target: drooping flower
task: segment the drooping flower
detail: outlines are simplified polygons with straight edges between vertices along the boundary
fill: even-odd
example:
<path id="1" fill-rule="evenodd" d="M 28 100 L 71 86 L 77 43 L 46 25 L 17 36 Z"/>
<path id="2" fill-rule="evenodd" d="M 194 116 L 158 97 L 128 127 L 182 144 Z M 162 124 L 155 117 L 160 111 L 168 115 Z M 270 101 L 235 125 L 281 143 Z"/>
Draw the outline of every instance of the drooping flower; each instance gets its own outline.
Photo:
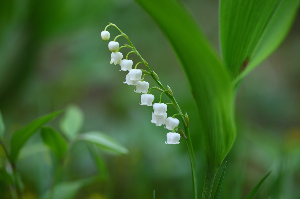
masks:
<path id="1" fill-rule="evenodd" d="M 130 70 L 128 74 L 129 74 L 130 80 L 140 81 L 141 80 L 142 72 L 140 69 L 133 69 L 131 70 Z"/>
<path id="2" fill-rule="evenodd" d="M 142 94 L 141 97 L 141 105 L 153 106 L 152 105 L 152 104 L 154 100 L 154 95 L 150 94 Z"/>
<path id="3" fill-rule="evenodd" d="M 121 71 L 130 71 L 132 69 L 133 61 L 132 60 L 128 60 L 124 59 L 120 61 Z"/>
<path id="4" fill-rule="evenodd" d="M 169 117 L 167 118 L 165 124 L 166 122 L 166 127 L 168 130 L 172 130 L 178 126 L 179 124 L 179 120 L 176 118 Z"/>
<path id="5" fill-rule="evenodd" d="M 101 35 L 102 40 L 106 41 L 109 40 L 110 36 L 110 33 L 107 31 L 103 31 L 102 30 Z"/>
<path id="6" fill-rule="evenodd" d="M 125 82 L 122 82 L 128 85 L 136 85 L 138 81 L 136 80 L 132 80 L 130 79 L 130 75 L 129 72 L 126 76 L 126 78 Z"/>
<path id="7" fill-rule="evenodd" d="M 153 113 L 152 114 L 152 118 L 151 122 L 156 124 L 156 126 L 160 126 L 166 123 L 165 122 L 165 121 L 167 117 L 167 113 L 162 114 L 160 115 Z"/>
<path id="8" fill-rule="evenodd" d="M 139 93 L 147 93 L 149 88 L 149 83 L 145 81 L 138 81 L 136 85 L 136 91 L 134 92 Z"/>
<path id="9" fill-rule="evenodd" d="M 114 41 L 110 41 L 108 45 L 108 47 L 111 52 L 115 52 L 118 51 L 119 47 L 119 43 Z"/>
<path id="10" fill-rule="evenodd" d="M 165 144 L 179 144 L 180 142 L 179 143 L 180 138 L 180 134 L 178 133 L 174 133 L 171 132 L 167 133 L 167 142 L 166 140 Z"/>
<path id="11" fill-rule="evenodd" d="M 155 114 L 157 115 L 161 115 L 166 113 L 167 109 L 167 105 L 163 103 L 154 103 L 153 107 L 154 111 Z"/>
<path id="12" fill-rule="evenodd" d="M 112 52 L 111 55 L 111 59 L 110 64 L 114 63 L 116 66 L 116 64 L 120 64 L 120 62 L 123 57 L 122 53 L 120 52 Z"/>
<path id="13" fill-rule="evenodd" d="M 142 72 L 140 69 L 132 69 L 132 71 L 131 69 L 127 75 L 126 74 L 126 79 L 124 83 L 128 84 L 129 85 L 137 85 L 137 82 L 141 80 Z"/>

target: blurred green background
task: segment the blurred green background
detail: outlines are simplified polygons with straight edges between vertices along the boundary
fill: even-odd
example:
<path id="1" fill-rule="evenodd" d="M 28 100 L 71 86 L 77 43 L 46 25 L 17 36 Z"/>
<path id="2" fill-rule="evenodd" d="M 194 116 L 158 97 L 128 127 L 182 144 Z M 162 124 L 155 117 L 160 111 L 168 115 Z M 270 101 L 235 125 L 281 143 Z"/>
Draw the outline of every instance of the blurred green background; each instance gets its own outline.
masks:
<path id="1" fill-rule="evenodd" d="M 100 130 L 113 137 L 129 149 L 129 154 L 117 156 L 103 154 L 108 170 L 109 180 L 94 183 L 81 189 L 76 198 L 104 199 L 109 198 L 152 198 L 152 192 L 156 189 L 156 198 L 175 199 L 192 198 L 192 186 L 190 166 L 185 140 L 181 140 L 181 145 L 165 145 L 167 130 L 150 123 L 152 107 L 139 106 L 141 96 L 133 92 L 134 87 L 123 84 L 126 73 L 119 71 L 119 66 L 109 65 L 110 57 L 106 42 L 101 40 L 100 33 L 109 22 L 115 23 L 129 36 L 136 47 L 152 68 L 159 76 L 163 84 L 170 86 L 181 108 L 189 114 L 191 134 L 195 151 L 200 191 L 204 177 L 205 160 L 201 132 L 197 131 L 199 123 L 195 104 L 180 66 L 168 42 L 158 27 L 146 12 L 132 0 L 54 0 L 50 1 L 30 0 L 1 0 L 0 5 L 0 107 L 8 133 L 12 132 L 41 115 L 66 108 L 70 104 L 78 104 L 86 115 L 83 131 Z M 274 170 L 258 194 L 256 198 L 300 198 L 300 65 L 300 15 L 299 13 L 291 31 L 279 49 L 245 79 L 239 91 L 236 101 L 236 117 L 238 129 L 237 140 L 227 158 L 227 168 L 221 198 L 243 198 L 269 170 Z M 37 152 L 20 160 L 18 165 L 25 187 L 25 199 L 37 198 L 49 188 L 52 174 L 47 152 Z M 218 24 L 218 0 L 184 0 L 183 3 L 196 19 L 215 48 L 219 51 Z M 69 163 L 61 179 L 67 181 L 80 179 L 95 175 L 97 171 L 90 156 L 86 156 L 87 146 L 78 144 L 73 147 Z M 5 185 L 0 181 L 0 198 L 10 198 Z M 38 134 L 26 144 L 38 143 L 42 141 Z M 118 32 L 112 27 L 108 29 L 112 39 Z M 1 162 L 5 157 L 1 148 L 0 153 Z M 58 121 L 53 121 L 52 125 L 58 128 Z M 9 140 L 11 134 L 7 133 L 4 140 Z M 126 40 L 120 38 L 119 42 L 123 44 Z M 171 115 L 174 110 L 169 110 L 167 114 Z M 132 56 L 135 63 L 139 60 Z"/>

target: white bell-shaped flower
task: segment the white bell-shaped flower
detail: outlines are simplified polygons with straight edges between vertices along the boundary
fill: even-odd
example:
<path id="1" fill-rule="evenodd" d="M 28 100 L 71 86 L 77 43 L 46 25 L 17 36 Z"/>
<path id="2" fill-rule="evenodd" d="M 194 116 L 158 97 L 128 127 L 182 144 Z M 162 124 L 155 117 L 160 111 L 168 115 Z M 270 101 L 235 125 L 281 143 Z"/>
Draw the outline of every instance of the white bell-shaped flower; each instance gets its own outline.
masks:
<path id="1" fill-rule="evenodd" d="M 131 81 L 130 76 L 129 72 L 126 76 L 126 78 L 125 82 L 122 82 L 129 85 L 137 85 L 138 80 L 132 80 Z"/>
<path id="2" fill-rule="evenodd" d="M 166 122 L 166 127 L 168 130 L 172 130 L 178 126 L 179 124 L 179 120 L 176 118 L 169 117 L 167 118 L 165 124 Z"/>
<path id="3" fill-rule="evenodd" d="M 132 60 L 128 60 L 124 59 L 120 61 L 121 71 L 130 71 L 132 69 L 133 61 Z"/>
<path id="4" fill-rule="evenodd" d="M 163 103 L 154 103 L 153 107 L 154 111 L 155 114 L 158 115 L 162 115 L 166 113 L 167 109 L 167 105 Z"/>
<path id="5" fill-rule="evenodd" d="M 111 59 L 110 64 L 114 63 L 115 65 L 120 63 L 120 62 L 123 57 L 122 53 L 120 52 L 112 52 L 111 55 Z"/>
<path id="6" fill-rule="evenodd" d="M 156 124 L 156 126 L 160 126 L 166 123 L 165 122 L 165 121 L 167 117 L 167 113 L 159 115 L 158 115 L 154 113 L 152 113 L 152 118 L 151 122 Z"/>
<path id="7" fill-rule="evenodd" d="M 118 51 L 119 47 L 119 43 L 114 41 L 110 41 L 108 45 L 109 50 L 113 52 L 114 52 Z"/>
<path id="8" fill-rule="evenodd" d="M 149 88 L 149 83 L 145 81 L 138 81 L 136 85 L 136 91 L 134 92 L 139 93 L 147 93 Z"/>
<path id="9" fill-rule="evenodd" d="M 107 31 L 103 31 L 102 30 L 101 35 L 102 40 L 106 41 L 109 40 L 110 36 L 110 33 Z"/>
<path id="10" fill-rule="evenodd" d="M 140 69 L 133 69 L 131 70 L 130 70 L 128 74 L 130 79 L 131 80 L 140 81 L 141 80 L 142 72 Z"/>
<path id="11" fill-rule="evenodd" d="M 154 100 L 154 95 L 150 94 L 142 94 L 141 97 L 141 105 L 153 106 L 152 105 L 152 104 Z"/>
<path id="12" fill-rule="evenodd" d="M 167 142 L 166 140 L 165 144 L 179 144 L 180 142 L 179 143 L 180 138 L 180 134 L 176 133 L 169 132 L 168 134 L 167 132 Z"/>

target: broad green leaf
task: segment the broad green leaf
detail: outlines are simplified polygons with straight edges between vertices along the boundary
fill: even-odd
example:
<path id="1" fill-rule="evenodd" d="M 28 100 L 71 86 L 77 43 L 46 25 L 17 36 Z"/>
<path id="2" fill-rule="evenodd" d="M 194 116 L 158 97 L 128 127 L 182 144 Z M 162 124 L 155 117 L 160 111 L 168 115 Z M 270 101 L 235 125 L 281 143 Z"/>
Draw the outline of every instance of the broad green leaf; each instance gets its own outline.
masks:
<path id="1" fill-rule="evenodd" d="M 35 155 L 39 153 L 45 153 L 49 151 L 49 149 L 42 143 L 38 143 L 36 144 L 32 144 L 24 146 L 20 152 L 19 157 L 18 155 L 18 160 L 26 158 L 30 156 Z"/>
<path id="2" fill-rule="evenodd" d="M 53 128 L 49 127 L 42 127 L 41 132 L 41 136 L 43 141 L 52 151 L 58 159 L 63 158 L 66 152 L 67 148 L 67 142 L 62 138 L 60 134 L 56 132 Z"/>
<path id="3" fill-rule="evenodd" d="M 72 140 L 76 137 L 80 130 L 82 126 L 84 118 L 83 114 L 81 110 L 78 106 L 72 105 L 70 105 L 66 110 L 65 115 L 60 124 L 61 129 L 64 134 L 71 140 Z"/>
<path id="4" fill-rule="evenodd" d="M 39 118 L 35 120 L 26 126 L 19 130 L 14 133 L 12 137 L 11 142 L 10 158 L 12 162 L 16 162 L 17 159 L 20 151 L 23 146 L 30 137 L 36 132 L 45 124 L 56 117 L 57 115 L 61 113 L 61 111 L 58 111 L 54 112 Z"/>
<path id="5" fill-rule="evenodd" d="M 195 21 L 179 2 L 175 0 L 136 0 L 153 18 L 157 23 L 168 39 L 172 46 L 181 64 L 189 83 L 191 91 L 196 102 L 200 118 L 200 129 L 196 132 L 190 134 L 202 132 L 203 136 L 205 151 L 207 162 L 207 168 L 214 174 L 233 144 L 236 134 L 234 118 L 233 95 L 233 91 L 228 73 L 221 63 L 215 52 L 211 47 Z M 202 140 L 192 141 L 195 143 L 202 144 Z M 173 89 L 174 96 L 176 97 L 176 91 Z M 170 69 L 166 66 L 166 70 Z"/>
<path id="6" fill-rule="evenodd" d="M 103 149 L 111 151 L 122 154 L 126 154 L 129 151 L 118 142 L 109 136 L 99 132 L 88 132 L 83 134 L 79 137 L 79 139 L 96 145 L 97 146 L 101 149 Z"/>
<path id="7" fill-rule="evenodd" d="M 228 68 L 234 78 L 236 78 L 241 72 L 245 70 L 244 76 L 251 70 L 266 58 L 276 49 L 286 36 L 291 26 L 297 12 L 299 6 L 300 0 L 231 0 L 221 0 L 220 11 L 220 33 L 222 53 L 224 65 Z"/>
<path id="8" fill-rule="evenodd" d="M 0 181 L 2 181 L 6 183 L 7 184 L 13 184 L 14 181 L 13 180 L 12 176 L 8 173 L 7 172 L 5 168 L 4 167 L 0 167 Z"/>
<path id="9" fill-rule="evenodd" d="M 5 126 L 3 121 L 1 111 L 0 114 L 0 139 L 3 135 L 5 130 Z"/>
<path id="10" fill-rule="evenodd" d="M 51 193 L 51 190 L 47 191 L 46 193 L 42 195 L 41 199 L 48 199 L 50 194 L 52 194 L 52 197 L 50 198 L 57 199 L 71 199 L 75 198 L 76 195 L 80 189 L 80 188 L 84 186 L 92 183 L 98 180 L 100 178 L 98 177 L 92 177 L 90 178 L 81 180 L 70 182 L 63 182 L 56 185 L 54 189 L 53 193 Z"/>
<path id="11" fill-rule="evenodd" d="M 245 199 L 252 199 L 262 184 L 270 174 L 271 172 L 271 171 L 267 173 L 260 181 L 254 188 L 247 196 Z"/>

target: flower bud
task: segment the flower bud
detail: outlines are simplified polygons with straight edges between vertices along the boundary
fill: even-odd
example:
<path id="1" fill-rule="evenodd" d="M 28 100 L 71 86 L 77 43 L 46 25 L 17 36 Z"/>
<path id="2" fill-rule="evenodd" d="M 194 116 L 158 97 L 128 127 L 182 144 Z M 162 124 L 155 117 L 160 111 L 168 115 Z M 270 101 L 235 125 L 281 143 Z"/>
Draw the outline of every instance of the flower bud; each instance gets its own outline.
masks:
<path id="1" fill-rule="evenodd" d="M 167 142 L 166 140 L 165 144 L 179 144 L 180 142 L 179 143 L 180 138 L 180 134 L 176 133 L 169 132 L 168 134 L 167 132 Z"/>
<path id="2" fill-rule="evenodd" d="M 136 87 L 136 91 L 134 92 L 139 93 L 147 93 L 149 88 L 149 83 L 145 81 L 138 81 Z"/>
<path id="3" fill-rule="evenodd" d="M 165 122 L 165 121 L 167 117 L 167 113 L 160 115 L 158 115 L 154 113 L 152 113 L 152 118 L 151 122 L 156 124 L 156 126 L 160 126 L 166 123 Z"/>
<path id="4" fill-rule="evenodd" d="M 120 61 L 121 71 L 130 71 L 132 69 L 133 61 L 132 60 L 128 60 L 124 59 Z"/>
<path id="5" fill-rule="evenodd" d="M 141 105 L 153 106 L 152 105 L 152 104 L 154 100 L 154 95 L 150 94 L 142 94 L 141 97 Z"/>
<path id="6" fill-rule="evenodd" d="M 103 31 L 102 30 L 101 35 L 102 40 L 106 41 L 109 40 L 110 36 L 110 33 L 107 31 Z"/>
<path id="7" fill-rule="evenodd" d="M 176 118 L 169 117 L 167 118 L 165 124 L 166 122 L 166 127 L 168 130 L 172 130 L 178 126 L 179 124 L 179 120 Z"/>
<path id="8" fill-rule="evenodd" d="M 113 52 L 114 52 L 118 51 L 119 47 L 119 43 L 114 41 L 110 41 L 108 45 L 109 50 Z"/>
<path id="9" fill-rule="evenodd" d="M 158 115 L 162 115 L 166 113 L 167 109 L 167 105 L 163 103 L 156 103 L 153 105 L 154 113 Z"/>
<path id="10" fill-rule="evenodd" d="M 122 53 L 120 52 L 112 52 L 111 55 L 111 59 L 110 64 L 114 63 L 115 65 L 120 63 L 120 62 L 123 57 Z"/>

